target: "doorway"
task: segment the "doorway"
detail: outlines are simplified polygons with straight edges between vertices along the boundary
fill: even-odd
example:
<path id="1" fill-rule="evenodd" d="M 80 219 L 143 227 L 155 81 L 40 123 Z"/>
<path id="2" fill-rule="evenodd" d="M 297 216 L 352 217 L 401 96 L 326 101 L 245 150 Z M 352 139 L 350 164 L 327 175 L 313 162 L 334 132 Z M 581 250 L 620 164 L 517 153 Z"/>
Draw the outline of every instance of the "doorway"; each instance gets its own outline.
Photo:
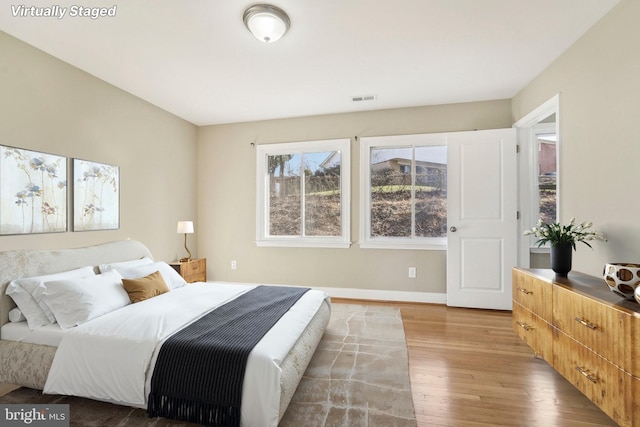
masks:
<path id="1" fill-rule="evenodd" d="M 541 268 L 548 268 L 548 248 L 536 248 L 532 239 L 523 236 L 524 230 L 530 229 L 541 217 L 546 220 L 558 220 L 561 216 L 561 170 L 560 157 L 561 149 L 560 116 L 559 105 L 561 97 L 557 94 L 515 123 L 520 151 L 518 162 L 518 187 L 520 220 L 519 225 L 518 266 L 526 268 L 532 267 Z M 540 166 L 539 140 L 540 136 L 553 141 L 553 153 L 555 157 L 555 172 L 552 177 L 548 169 L 548 163 L 544 166 Z M 555 211 L 550 204 L 555 204 Z"/>

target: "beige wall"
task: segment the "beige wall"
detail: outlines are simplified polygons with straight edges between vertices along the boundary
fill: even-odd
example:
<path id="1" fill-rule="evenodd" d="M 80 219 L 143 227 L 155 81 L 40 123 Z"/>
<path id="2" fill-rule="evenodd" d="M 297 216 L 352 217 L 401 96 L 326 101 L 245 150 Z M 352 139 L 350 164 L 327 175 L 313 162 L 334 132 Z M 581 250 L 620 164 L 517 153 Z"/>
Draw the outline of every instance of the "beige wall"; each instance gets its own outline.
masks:
<path id="1" fill-rule="evenodd" d="M 198 216 L 201 220 L 198 248 L 199 252 L 207 257 L 209 280 L 278 284 L 290 284 L 316 286 L 438 293 L 445 293 L 445 251 L 359 249 L 358 243 L 359 223 L 359 145 L 353 137 L 457 131 L 511 127 L 510 100 L 496 101 L 366 112 L 202 127 L 198 135 Z M 259 144 L 337 138 L 352 138 L 351 236 L 354 244 L 348 249 L 276 248 L 255 247 L 256 192 L 256 155 L 251 143 Z M 418 279 L 408 279 L 409 266 L 417 267 Z M 230 260 L 236 260 L 238 268 L 234 272 L 230 268 Z"/>
<path id="2" fill-rule="evenodd" d="M 609 243 L 597 245 L 593 251 L 580 246 L 574 260 L 574 269 L 600 275 L 605 261 L 640 261 L 640 226 L 637 195 L 640 148 L 640 54 L 640 28 L 634 21 L 640 14 L 640 1 L 624 0 L 609 14 L 512 100 L 411 108 L 204 127 L 198 128 L 21 42 L 0 31 L 0 144 L 25 148 L 119 165 L 121 173 L 121 229 L 112 231 L 11 236 L 0 236 L 0 250 L 34 247 L 45 248 L 74 247 L 131 237 L 145 242 L 159 259 L 170 260 L 182 255 L 182 237 L 175 233 L 175 222 L 180 219 L 195 219 L 197 234 L 189 238 L 192 253 L 208 258 L 209 279 L 218 280 L 427 292 L 445 292 L 445 253 L 441 251 L 363 250 L 357 245 L 359 224 L 359 145 L 352 142 L 352 245 L 351 249 L 257 248 L 255 244 L 255 151 L 251 144 L 363 136 L 440 132 L 507 127 L 555 94 L 560 93 L 561 156 L 560 165 L 561 215 L 594 221 L 598 229 L 608 233 Z M 418 279 L 407 279 L 407 267 L 418 267 Z M 238 261 L 238 270 L 230 270 L 230 260 Z"/>
<path id="3" fill-rule="evenodd" d="M 574 254 L 573 269 L 600 276 L 606 262 L 640 262 L 640 200 L 637 196 L 640 183 L 640 27 L 637 22 L 640 12 L 640 3 L 636 0 L 624 0 L 599 22 L 565 53 L 512 100 L 513 119 L 516 121 L 557 93 L 560 93 L 560 214 L 565 221 L 574 216 L 579 220 L 594 221 L 595 228 L 606 233 L 609 239 L 608 243 L 595 243 L 593 251 L 582 244 Z"/>
<path id="4" fill-rule="evenodd" d="M 26 44 L 0 31 L 0 144 L 116 165 L 120 166 L 121 208 L 119 230 L 9 236 L 0 236 L 0 250 L 27 248 L 57 248 L 76 247 L 129 238 L 140 240 L 150 247 L 156 259 L 169 261 L 183 255 L 183 236 L 176 235 L 176 222 L 181 219 L 196 219 L 196 174 L 193 166 L 196 161 L 196 127 L 174 116 Z"/>

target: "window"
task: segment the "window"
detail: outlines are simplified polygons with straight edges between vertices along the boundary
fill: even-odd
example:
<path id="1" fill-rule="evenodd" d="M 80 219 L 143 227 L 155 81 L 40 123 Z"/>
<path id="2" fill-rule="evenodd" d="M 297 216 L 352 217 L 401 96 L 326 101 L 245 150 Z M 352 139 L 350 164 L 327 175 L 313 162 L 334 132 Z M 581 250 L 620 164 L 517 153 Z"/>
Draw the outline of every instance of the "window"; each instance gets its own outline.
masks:
<path id="1" fill-rule="evenodd" d="M 530 139 L 532 146 L 530 151 L 532 168 L 530 174 L 530 182 L 532 183 L 530 211 L 532 227 L 539 219 L 547 223 L 552 223 L 558 221 L 558 180 L 559 176 L 557 167 L 558 151 L 558 144 L 556 115 L 555 112 L 530 128 Z M 528 239 L 529 251 L 538 252 L 548 250 L 548 244 L 538 247 L 536 238 L 531 235 Z"/>
<path id="2" fill-rule="evenodd" d="M 348 247 L 349 247 L 350 201 L 350 139 L 345 139 L 261 145 L 257 149 L 257 245 L 262 246 Z"/>
<path id="3" fill-rule="evenodd" d="M 398 136 L 361 138 L 361 247 L 373 248 L 442 249 L 446 247 L 447 193 L 447 151 L 445 134 L 427 134 Z"/>
<path id="4" fill-rule="evenodd" d="M 537 196 L 537 203 L 534 204 L 534 218 L 539 218 L 546 223 L 552 223 L 557 221 L 557 180 L 558 176 L 557 165 L 557 140 L 555 119 L 552 115 L 553 122 L 546 122 L 538 124 L 534 128 L 534 142 L 537 146 L 535 151 L 536 153 L 536 167 L 535 176 L 533 182 L 537 185 L 534 192 Z"/>

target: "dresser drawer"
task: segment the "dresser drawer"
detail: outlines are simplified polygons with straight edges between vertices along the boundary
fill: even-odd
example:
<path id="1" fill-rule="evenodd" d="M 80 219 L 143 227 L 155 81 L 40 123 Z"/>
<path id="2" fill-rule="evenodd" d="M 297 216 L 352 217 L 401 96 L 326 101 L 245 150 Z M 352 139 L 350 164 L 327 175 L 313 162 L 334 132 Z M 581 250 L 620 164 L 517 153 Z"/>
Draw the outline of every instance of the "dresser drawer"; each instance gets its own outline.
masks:
<path id="1" fill-rule="evenodd" d="M 515 268 L 512 272 L 512 297 L 514 301 L 546 320 L 551 322 L 552 309 L 551 311 L 552 295 L 552 284 L 539 279 L 532 275 L 523 272 Z"/>
<path id="2" fill-rule="evenodd" d="M 538 316 L 517 303 L 514 303 L 512 312 L 513 320 L 513 328 L 517 335 L 531 347 L 535 354 L 541 357 L 549 363 L 552 364 L 553 336 L 551 325 L 546 322 Z"/>
<path id="3" fill-rule="evenodd" d="M 634 350 L 640 341 L 640 335 L 634 326 L 632 314 L 608 306 L 596 300 L 559 286 L 553 286 L 553 325 L 557 328 L 614 364 L 635 376 L 640 376 L 640 363 L 634 355 Z"/>
<path id="4" fill-rule="evenodd" d="M 634 398 L 629 399 L 630 408 L 627 408 L 632 412 L 630 417 L 633 422 L 632 426 L 636 427 L 640 427 L 640 399 L 636 398 L 640 395 L 640 379 L 636 377 L 632 377 L 630 386 L 625 383 L 625 391 L 628 396 L 630 390 L 631 396 L 634 396 Z"/>
<path id="5" fill-rule="evenodd" d="M 553 367 L 621 426 L 633 426 L 633 400 L 631 396 L 631 392 L 637 379 L 623 371 L 561 332 L 555 330 L 554 334 Z"/>

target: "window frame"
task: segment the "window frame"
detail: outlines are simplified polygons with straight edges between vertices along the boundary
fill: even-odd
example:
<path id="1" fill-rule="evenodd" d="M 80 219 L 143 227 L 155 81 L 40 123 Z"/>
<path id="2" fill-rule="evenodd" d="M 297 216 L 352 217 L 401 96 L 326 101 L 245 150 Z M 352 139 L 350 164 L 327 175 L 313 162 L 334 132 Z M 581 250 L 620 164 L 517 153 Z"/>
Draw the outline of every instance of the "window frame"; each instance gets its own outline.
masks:
<path id="1" fill-rule="evenodd" d="M 412 198 L 414 197 L 415 187 L 415 173 L 416 169 L 415 156 L 415 148 L 429 146 L 447 146 L 447 133 L 435 133 L 429 134 L 395 135 L 390 136 L 360 137 L 360 232 L 359 247 L 370 249 L 399 249 L 422 250 L 447 250 L 447 237 L 371 237 L 371 175 L 370 154 L 372 148 L 394 148 L 409 147 L 414 149 L 411 167 L 412 175 Z M 412 204 L 412 221 L 415 221 L 415 204 Z"/>
<path id="2" fill-rule="evenodd" d="M 260 247 L 303 247 L 326 248 L 349 248 L 351 244 L 350 237 L 350 188 L 351 142 L 350 138 L 292 142 L 257 145 L 256 150 L 256 245 Z M 282 236 L 269 234 L 270 192 L 268 164 L 268 157 L 275 155 L 296 154 L 340 151 L 340 192 L 341 214 L 341 236 Z M 300 176 L 301 182 L 301 207 L 303 215 L 301 230 L 304 230 L 304 174 L 301 170 Z"/>

